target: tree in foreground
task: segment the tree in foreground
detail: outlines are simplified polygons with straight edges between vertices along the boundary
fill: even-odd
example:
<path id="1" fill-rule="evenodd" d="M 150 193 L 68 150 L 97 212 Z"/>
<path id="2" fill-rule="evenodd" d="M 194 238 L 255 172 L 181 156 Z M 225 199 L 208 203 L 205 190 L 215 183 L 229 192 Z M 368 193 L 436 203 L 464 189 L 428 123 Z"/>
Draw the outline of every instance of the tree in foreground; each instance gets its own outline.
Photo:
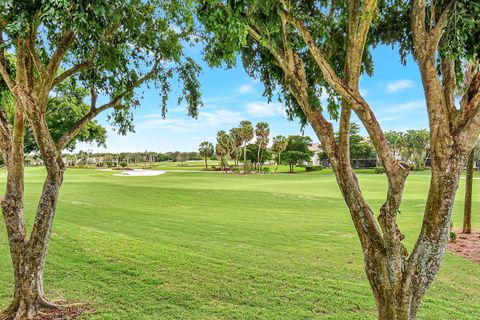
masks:
<path id="1" fill-rule="evenodd" d="M 121 134 L 133 129 L 131 108 L 139 105 L 137 88 L 149 82 L 160 89 L 163 112 L 165 113 L 170 78 L 175 74 L 184 85 L 183 96 L 187 101 L 190 115 L 195 116 L 200 103 L 199 86 L 197 79 L 199 68 L 192 60 L 184 56 L 182 43 L 186 42 L 193 28 L 193 23 L 188 2 L 166 1 L 139 1 L 127 0 L 115 1 L 115 6 L 109 1 L 43 1 L 2 1 L 0 5 L 0 71 L 4 87 L 15 99 L 12 126 L 7 120 L 5 108 L 0 109 L 0 146 L 7 168 L 6 194 L 1 204 L 7 232 L 15 281 L 12 304 L 1 314 L 0 319 L 17 319 L 30 318 L 58 307 L 46 298 L 43 280 L 46 256 L 61 185 L 63 181 L 65 168 L 61 156 L 62 152 L 91 121 L 94 117 L 106 110 L 112 110 L 108 117 Z M 54 106 L 48 103 L 54 90 L 70 79 L 74 79 L 90 90 L 90 105 L 78 120 L 69 125 L 60 136 L 56 134 L 56 127 L 49 128 L 47 116 Z M 27 234 L 24 210 L 24 139 L 27 128 L 31 129 L 47 172 L 30 235 Z M 7 55 L 15 55 L 15 72 L 10 68 L 6 59 Z M 99 105 L 97 100 L 107 100 L 104 104 Z"/>
<path id="2" fill-rule="evenodd" d="M 258 122 L 255 127 L 256 143 L 258 145 L 257 156 L 259 168 L 259 170 L 261 170 L 261 166 L 263 162 L 260 160 L 264 158 L 261 155 L 262 151 L 266 150 L 267 146 L 268 146 L 269 140 L 270 129 L 268 123 L 264 122 Z"/>
<path id="3" fill-rule="evenodd" d="M 281 135 L 278 135 L 273 138 L 272 150 L 277 154 L 277 163 L 274 172 L 277 172 L 279 164 L 281 163 L 281 158 L 282 152 L 284 152 L 287 147 L 288 143 L 288 138 L 285 137 Z"/>
<path id="4" fill-rule="evenodd" d="M 265 94 L 271 98 L 279 86 L 288 115 L 310 123 L 319 138 L 329 159 L 339 187 L 350 212 L 363 251 L 366 273 L 376 300 L 379 319 L 415 319 L 422 300 L 440 267 L 448 242 L 452 209 L 462 167 L 480 132 L 480 73 L 469 67 L 475 64 L 480 45 L 480 8 L 477 1 L 464 0 L 450 1 L 403 0 L 395 1 L 362 0 L 330 1 L 248 0 L 240 1 L 203 0 L 199 15 L 207 30 L 214 33 L 206 47 L 206 57 L 213 66 L 235 64 L 235 53 L 241 53 L 243 64 L 249 74 L 258 78 L 265 84 Z M 424 89 L 430 129 L 431 177 L 422 226 L 414 248 L 409 252 L 402 242 L 405 237 L 396 223 L 409 166 L 396 158 L 370 105 L 359 90 L 359 80 L 362 72 L 373 75 L 371 48 L 381 43 L 394 45 L 400 48 L 402 60 L 410 53 L 418 65 Z M 358 179 L 350 164 L 349 144 L 351 113 L 356 114 L 367 131 L 385 170 L 388 186 L 385 203 L 379 208 L 378 218 L 362 194 Z M 332 124 L 321 110 L 339 121 L 339 136 L 336 142 Z M 324 107 L 319 98 L 323 92 L 330 97 Z M 469 65 L 468 78 L 461 71 L 463 65 Z"/>
<path id="5" fill-rule="evenodd" d="M 84 102 L 89 93 L 88 89 L 81 86 L 70 78 L 69 80 L 62 83 L 55 87 L 48 101 L 48 112 L 46 115 L 46 123 L 51 132 L 54 139 L 57 139 L 68 131 L 73 125 L 79 121 L 88 110 L 90 106 Z M 105 146 L 106 136 L 107 138 L 106 129 L 95 120 L 90 120 L 83 128 L 70 142 L 64 149 L 74 151 L 77 142 L 86 142 L 91 143 L 96 142 L 98 146 Z M 14 121 L 15 99 L 6 86 L 5 82 L 2 81 L 2 86 L 0 89 L 3 93 L 0 99 L 0 106 L 4 111 L 10 125 L 13 125 Z M 24 141 L 24 154 L 28 155 L 39 151 L 31 128 L 27 126 Z M 6 60 L 6 64 L 12 69 L 16 68 L 14 62 Z"/>
<path id="6" fill-rule="evenodd" d="M 212 156 L 214 153 L 214 148 L 213 144 L 208 141 L 205 141 L 201 143 L 199 147 L 199 155 L 204 159 L 205 163 L 205 170 L 208 170 L 208 158 Z"/>

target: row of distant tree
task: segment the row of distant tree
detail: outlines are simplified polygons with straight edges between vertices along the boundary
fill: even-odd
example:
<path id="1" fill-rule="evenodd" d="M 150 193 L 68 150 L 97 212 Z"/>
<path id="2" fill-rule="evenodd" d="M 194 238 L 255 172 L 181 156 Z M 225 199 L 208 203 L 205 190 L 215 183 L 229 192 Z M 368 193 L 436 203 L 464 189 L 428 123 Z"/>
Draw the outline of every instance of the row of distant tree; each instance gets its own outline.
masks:
<path id="1" fill-rule="evenodd" d="M 269 149 L 270 136 L 270 128 L 268 123 L 264 122 L 258 122 L 254 127 L 250 121 L 245 120 L 240 122 L 239 126 L 230 129 L 228 133 L 223 130 L 217 131 L 216 144 L 215 146 L 209 141 L 202 142 L 199 147 L 199 153 L 205 162 L 205 168 L 208 169 L 208 159 L 215 157 L 220 161 L 221 170 L 227 170 L 231 161 L 236 168 L 240 164 L 240 160 L 243 159 L 243 171 L 246 172 L 248 163 L 251 163 L 255 171 L 262 171 L 262 167 L 265 162 L 275 159 L 277 163 L 276 171 L 279 163 L 288 163 L 292 172 L 294 167 L 298 162 L 309 161 L 313 153 L 308 149 L 312 142 L 309 137 L 301 136 L 292 136 L 286 137 L 279 135 L 273 138 L 273 144 Z"/>
<path id="2" fill-rule="evenodd" d="M 84 151 L 64 155 L 71 166 L 84 165 L 88 162 L 97 162 L 102 165 L 118 165 L 122 163 L 149 163 L 166 161 L 181 162 L 192 160 L 203 160 L 208 170 L 208 160 L 219 160 L 221 168 L 225 171 L 229 166 L 229 162 L 238 167 L 241 161 L 244 172 L 248 163 L 252 164 L 255 170 L 261 171 L 265 162 L 274 161 L 278 164 L 288 164 L 292 172 L 296 164 L 310 161 L 314 152 L 309 149 L 313 141 L 309 136 L 292 135 L 287 137 L 280 135 L 270 138 L 270 128 L 267 122 L 259 122 L 255 126 L 249 121 L 245 120 L 240 122 L 239 126 L 231 129 L 227 132 L 222 130 L 217 133 L 216 144 L 206 140 L 200 144 L 198 151 L 184 152 L 179 151 L 167 152 L 155 152 L 151 151 L 137 152 L 107 153 L 95 153 Z M 419 170 L 424 168 L 429 146 L 429 134 L 427 130 L 407 130 L 406 132 L 394 131 L 386 132 L 385 136 L 397 158 L 411 165 L 412 169 Z M 350 139 L 349 143 L 351 159 L 376 159 L 376 152 L 371 142 L 360 134 L 360 128 L 358 124 L 352 123 L 350 129 Z M 328 158 L 321 149 L 318 153 L 320 161 Z"/>

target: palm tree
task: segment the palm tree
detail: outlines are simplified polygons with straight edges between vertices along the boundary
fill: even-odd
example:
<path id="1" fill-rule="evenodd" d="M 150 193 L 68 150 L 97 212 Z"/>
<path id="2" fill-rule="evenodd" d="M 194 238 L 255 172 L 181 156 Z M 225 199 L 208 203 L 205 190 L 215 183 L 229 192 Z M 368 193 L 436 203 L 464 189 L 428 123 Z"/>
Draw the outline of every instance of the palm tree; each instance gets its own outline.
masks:
<path id="1" fill-rule="evenodd" d="M 287 148 L 288 142 L 288 138 L 285 137 L 281 135 L 277 135 L 277 136 L 273 138 L 273 142 L 272 149 L 277 153 L 278 157 L 277 164 L 274 172 L 276 172 L 280 163 L 281 159 L 281 153 Z"/>
<path id="2" fill-rule="evenodd" d="M 261 156 L 261 151 L 265 149 L 266 149 L 267 146 L 269 141 L 269 137 L 270 131 L 268 123 L 264 122 L 258 122 L 256 126 L 255 134 L 257 138 L 258 149 L 257 160 L 260 166 L 259 170 L 261 170 L 261 163 L 262 165 Z"/>
<path id="3" fill-rule="evenodd" d="M 239 127 L 243 145 L 243 151 L 244 161 L 243 165 L 244 169 L 244 175 L 246 172 L 246 156 L 247 148 L 246 148 L 249 141 L 252 140 L 253 136 L 254 136 L 253 127 L 251 122 L 247 120 L 244 120 L 240 122 L 240 127 Z"/>
<path id="4" fill-rule="evenodd" d="M 222 169 L 226 171 L 227 164 L 228 158 L 230 155 L 234 146 L 234 142 L 231 136 L 224 131 L 222 130 L 217 133 L 217 135 L 216 154 L 220 157 L 221 165 Z"/>
<path id="5" fill-rule="evenodd" d="M 205 169 L 207 172 L 208 168 L 208 158 L 212 156 L 214 152 L 214 149 L 213 144 L 208 141 L 205 141 L 201 143 L 199 147 L 199 155 L 204 158 L 205 164 Z"/>
<path id="6" fill-rule="evenodd" d="M 235 164 L 235 166 L 238 166 L 240 154 L 240 149 L 242 145 L 243 141 L 241 130 L 240 128 L 232 128 L 230 131 L 230 136 L 233 143 L 231 151 L 231 155 L 234 160 Z"/>

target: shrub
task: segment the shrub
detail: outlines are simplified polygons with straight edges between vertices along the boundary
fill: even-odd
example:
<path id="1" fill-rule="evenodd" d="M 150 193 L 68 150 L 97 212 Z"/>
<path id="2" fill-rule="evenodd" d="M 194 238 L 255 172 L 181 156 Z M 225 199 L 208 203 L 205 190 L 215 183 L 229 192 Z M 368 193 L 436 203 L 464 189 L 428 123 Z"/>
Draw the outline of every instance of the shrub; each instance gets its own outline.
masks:
<path id="1" fill-rule="evenodd" d="M 240 168 L 237 166 L 234 166 L 230 167 L 231 172 L 235 173 L 239 173 L 240 172 Z"/>
<path id="2" fill-rule="evenodd" d="M 454 231 L 450 231 L 450 239 L 451 241 L 455 241 L 457 239 L 457 235 Z"/>
<path id="3" fill-rule="evenodd" d="M 384 174 L 385 172 L 384 167 L 382 166 L 378 166 L 377 168 L 376 166 L 374 170 L 375 174 Z"/>
<path id="4" fill-rule="evenodd" d="M 122 162 L 118 165 L 121 165 L 119 166 L 123 168 L 127 167 L 127 163 L 126 162 Z"/>
<path id="5" fill-rule="evenodd" d="M 417 167 L 411 166 L 410 169 L 410 171 L 424 171 L 425 169 L 425 167 Z"/>
<path id="6" fill-rule="evenodd" d="M 323 169 L 323 166 L 319 165 L 320 166 L 305 166 L 306 171 L 308 172 L 315 171 L 319 171 Z"/>
<path id="7" fill-rule="evenodd" d="M 267 173 L 271 172 L 270 171 L 270 168 L 268 167 L 263 167 L 262 170 L 262 172 Z"/>
<path id="8" fill-rule="evenodd" d="M 213 165 L 212 164 L 211 169 L 215 171 L 217 169 L 215 165 Z"/>

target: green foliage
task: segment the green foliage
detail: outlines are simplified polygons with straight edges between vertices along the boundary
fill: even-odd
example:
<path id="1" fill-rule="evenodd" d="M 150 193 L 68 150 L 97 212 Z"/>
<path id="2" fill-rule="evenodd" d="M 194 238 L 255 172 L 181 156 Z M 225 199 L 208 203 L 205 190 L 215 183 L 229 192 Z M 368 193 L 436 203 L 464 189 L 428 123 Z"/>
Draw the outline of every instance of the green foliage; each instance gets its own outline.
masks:
<path id="1" fill-rule="evenodd" d="M 308 51 L 305 44 L 296 31 L 289 26 L 285 30 L 288 35 L 288 43 L 284 43 L 280 18 L 278 14 L 283 8 L 282 1 L 269 1 L 257 0 L 237 1 L 201 0 L 198 12 L 199 18 L 208 32 L 212 32 L 214 36 L 207 38 L 205 59 L 213 66 L 218 66 L 224 64 L 228 66 L 235 64 L 235 53 L 240 53 L 243 66 L 249 75 L 261 80 L 265 86 L 264 95 L 271 99 L 280 91 L 280 98 L 285 106 L 287 115 L 290 119 L 299 118 L 304 125 L 306 118 L 296 100 L 290 93 L 282 71 L 278 66 L 271 54 L 261 42 L 259 46 L 247 33 L 248 28 L 252 27 L 262 32 L 275 47 L 281 50 L 290 47 L 299 53 L 307 68 L 307 81 L 309 82 L 308 97 L 310 103 L 314 108 L 327 111 L 333 119 L 338 119 L 338 97 L 331 88 L 327 86 L 318 67 L 314 62 Z M 344 68 L 345 36 L 347 7 L 345 2 L 335 2 L 335 10 L 330 14 L 330 1 L 317 1 L 304 0 L 288 2 L 288 8 L 293 15 L 303 19 L 320 47 L 325 53 L 338 75 L 342 76 Z M 361 69 L 370 74 L 374 70 L 371 55 L 368 49 L 364 56 L 364 64 Z M 328 96 L 326 104 L 322 105 L 320 98 L 321 94 Z"/>
<path id="2" fill-rule="evenodd" d="M 287 146 L 284 152 L 281 154 L 280 159 L 281 163 L 289 164 L 290 168 L 290 172 L 293 172 L 295 165 L 305 161 L 309 161 L 314 152 L 309 151 L 309 147 L 312 142 L 309 137 L 295 135 L 293 136 L 289 136 Z"/>
<path id="3" fill-rule="evenodd" d="M 384 174 L 385 172 L 385 170 L 383 166 L 376 166 L 374 170 L 375 174 Z"/>
<path id="4" fill-rule="evenodd" d="M 360 135 L 360 129 L 359 125 L 355 123 L 351 123 L 350 128 L 349 145 L 350 143 L 350 159 L 371 159 L 375 157 L 375 150 L 370 141 L 365 139 L 364 137 Z M 337 140 L 338 138 L 338 132 L 337 134 Z"/>
<path id="5" fill-rule="evenodd" d="M 46 116 L 47 124 L 51 134 L 54 140 L 58 140 L 61 136 L 67 132 L 89 111 L 90 107 L 84 102 L 88 95 L 88 90 L 79 86 L 75 81 L 66 81 L 58 86 L 54 91 L 54 95 L 49 99 L 48 106 L 48 112 Z M 96 142 L 98 146 L 105 146 L 107 134 L 106 129 L 95 120 L 91 120 L 66 147 L 67 150 L 74 150 L 77 142 Z M 27 154 L 38 150 L 32 131 L 27 131 L 25 138 L 25 153 Z"/>
<path id="6" fill-rule="evenodd" d="M 199 155 L 204 158 L 208 158 L 212 156 L 214 153 L 214 149 L 213 144 L 208 141 L 205 141 L 201 143 L 199 147 Z"/>
<path id="7" fill-rule="evenodd" d="M 401 132 L 391 131 L 384 133 L 391 147 L 397 158 L 398 158 L 410 165 L 413 170 L 419 171 L 424 169 L 428 146 L 430 141 L 430 136 L 428 131 L 424 129 L 420 130 L 407 130 L 407 132 Z"/>
<path id="8" fill-rule="evenodd" d="M 305 166 L 305 168 L 307 172 L 318 171 L 323 170 L 323 166 L 319 165 L 317 166 Z"/>
<path id="9" fill-rule="evenodd" d="M 253 127 L 251 122 L 246 120 L 244 120 L 240 122 L 239 131 L 241 139 L 242 139 L 242 143 L 245 145 L 251 140 L 252 140 L 254 136 L 254 132 Z"/>
<path id="10" fill-rule="evenodd" d="M 251 143 L 246 146 L 246 159 L 251 163 L 263 163 L 267 160 L 271 158 L 272 154 L 269 150 L 264 150 L 264 151 L 260 153 L 260 158 L 258 157 L 258 153 L 259 145 L 255 143 Z M 242 156 L 243 158 L 243 153 Z"/>
<path id="11" fill-rule="evenodd" d="M 198 108 L 202 105 L 200 98 L 200 84 L 197 77 L 201 69 L 192 59 L 184 55 L 183 49 L 185 44 L 192 43 L 195 21 L 192 12 L 193 1 L 133 0 L 118 0 L 113 3 L 107 0 L 57 1 L 46 0 L 30 1 L 4 0 L 0 2 L 0 19 L 6 23 L 4 29 L 4 47 L 9 52 L 14 52 L 17 39 L 24 37 L 28 31 L 39 25 L 35 53 L 39 56 L 42 64 L 46 66 L 53 52 L 60 44 L 65 35 L 71 31 L 74 37 L 70 45 L 64 47 L 67 51 L 61 62 L 58 71 L 66 70 L 75 65 L 84 65 L 90 61 L 89 67 L 84 68 L 72 78 L 88 88 L 95 86 L 99 95 L 113 99 L 121 95 L 120 101 L 108 116 L 108 120 L 114 125 L 117 131 L 123 134 L 134 129 L 131 109 L 140 106 L 141 90 L 134 90 L 141 84 L 139 80 L 146 77 L 148 84 L 156 87 L 160 95 L 160 105 L 164 115 L 167 110 L 167 100 L 171 80 L 178 81 L 181 86 L 181 99 L 186 99 L 189 116 L 196 117 Z"/>
<path id="12" fill-rule="evenodd" d="M 457 235 L 454 231 L 450 231 L 449 235 L 450 241 L 456 241 L 457 239 Z"/>
<path id="13" fill-rule="evenodd" d="M 127 163 L 125 162 L 121 162 L 119 163 L 120 167 L 124 168 L 127 167 Z"/>

